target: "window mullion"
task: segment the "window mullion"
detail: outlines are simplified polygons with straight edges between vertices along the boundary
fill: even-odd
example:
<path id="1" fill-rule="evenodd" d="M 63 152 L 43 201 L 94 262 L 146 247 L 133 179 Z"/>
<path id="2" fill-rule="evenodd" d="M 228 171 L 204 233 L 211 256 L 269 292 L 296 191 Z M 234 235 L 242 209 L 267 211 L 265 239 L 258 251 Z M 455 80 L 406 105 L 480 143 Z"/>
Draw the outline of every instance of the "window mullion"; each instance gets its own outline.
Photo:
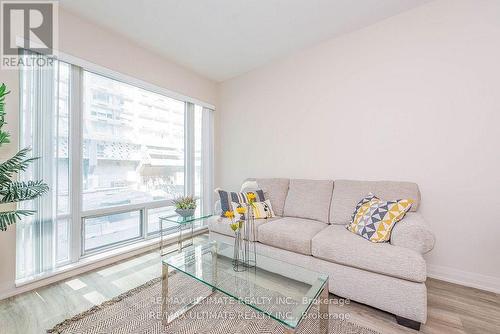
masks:
<path id="1" fill-rule="evenodd" d="M 71 65 L 70 88 L 70 167 L 70 185 L 71 229 L 70 258 L 72 263 L 78 261 L 82 253 L 82 234 L 83 236 L 81 211 L 82 207 L 82 166 L 83 144 L 82 138 L 83 128 L 83 81 L 82 68 L 77 66 Z"/>

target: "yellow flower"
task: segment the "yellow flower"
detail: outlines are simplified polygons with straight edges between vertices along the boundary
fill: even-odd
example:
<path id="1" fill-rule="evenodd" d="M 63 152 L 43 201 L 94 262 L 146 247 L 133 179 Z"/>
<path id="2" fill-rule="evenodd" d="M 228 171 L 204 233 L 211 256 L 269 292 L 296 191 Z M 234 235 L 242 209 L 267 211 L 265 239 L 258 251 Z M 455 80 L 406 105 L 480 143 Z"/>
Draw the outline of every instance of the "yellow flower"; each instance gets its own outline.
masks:
<path id="1" fill-rule="evenodd" d="M 244 207 L 238 207 L 236 210 L 240 215 L 245 213 L 246 212 L 246 208 Z"/>
<path id="2" fill-rule="evenodd" d="M 256 198 L 256 197 L 255 193 L 251 192 L 250 192 L 248 193 L 247 194 L 247 198 L 250 203 L 254 202 Z"/>
<path id="3" fill-rule="evenodd" d="M 232 223 L 231 225 L 230 223 L 230 228 L 235 232 L 237 231 L 239 227 L 239 223 Z"/>
<path id="4" fill-rule="evenodd" d="M 235 216 L 233 211 L 226 211 L 224 214 L 226 218 L 230 218 L 231 219 L 235 217 L 233 216 Z"/>

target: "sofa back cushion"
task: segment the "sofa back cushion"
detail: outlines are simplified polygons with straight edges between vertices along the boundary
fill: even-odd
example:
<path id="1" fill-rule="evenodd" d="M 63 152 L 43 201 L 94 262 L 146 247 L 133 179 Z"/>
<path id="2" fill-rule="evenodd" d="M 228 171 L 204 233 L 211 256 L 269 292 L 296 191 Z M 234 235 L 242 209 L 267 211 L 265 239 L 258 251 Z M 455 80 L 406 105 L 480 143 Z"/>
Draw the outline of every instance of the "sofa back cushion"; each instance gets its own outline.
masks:
<path id="1" fill-rule="evenodd" d="M 373 193 L 378 197 L 386 200 L 411 199 L 413 203 L 410 211 L 417 211 L 420 201 L 420 192 L 417 184 L 410 182 L 386 181 L 365 181 L 343 180 L 335 180 L 335 185 L 332 198 L 330 213 L 330 223 L 335 224 L 340 224 L 344 225 L 349 223 L 357 203 L 369 193 Z"/>
<path id="2" fill-rule="evenodd" d="M 333 188 L 333 180 L 310 180 L 292 179 L 290 181 L 288 193 L 285 203 L 284 212 L 284 216 L 296 217 L 316 220 L 321 222 L 328 223 L 330 205 Z"/>
<path id="3" fill-rule="evenodd" d="M 289 179 L 281 178 L 249 178 L 244 181 L 242 185 L 242 191 L 249 191 L 257 189 L 263 189 L 266 199 L 269 199 L 273 208 L 275 215 L 279 216 L 283 216 L 283 210 L 289 186 Z"/>

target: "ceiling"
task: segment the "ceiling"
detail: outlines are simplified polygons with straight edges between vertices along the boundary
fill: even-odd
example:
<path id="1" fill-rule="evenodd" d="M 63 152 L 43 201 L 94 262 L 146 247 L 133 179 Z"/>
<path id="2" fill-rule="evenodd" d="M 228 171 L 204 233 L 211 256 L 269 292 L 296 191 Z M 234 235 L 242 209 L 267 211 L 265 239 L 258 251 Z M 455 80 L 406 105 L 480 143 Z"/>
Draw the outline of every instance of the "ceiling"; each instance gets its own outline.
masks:
<path id="1" fill-rule="evenodd" d="M 244 73 L 271 61 L 338 35 L 358 29 L 422 4 L 430 0 L 149 0 L 145 1 L 131 0 L 59 0 L 63 8 L 127 37 L 145 47 L 208 78 L 220 82 Z"/>

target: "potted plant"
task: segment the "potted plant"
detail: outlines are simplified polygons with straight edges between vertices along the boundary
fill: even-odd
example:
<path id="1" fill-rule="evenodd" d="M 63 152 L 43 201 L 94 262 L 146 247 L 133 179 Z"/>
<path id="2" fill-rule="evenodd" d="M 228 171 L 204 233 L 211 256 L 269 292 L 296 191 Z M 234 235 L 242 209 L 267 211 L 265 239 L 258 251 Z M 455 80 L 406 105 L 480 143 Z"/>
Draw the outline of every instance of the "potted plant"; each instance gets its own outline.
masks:
<path id="1" fill-rule="evenodd" d="M 184 217 L 188 217 L 193 216 L 196 209 L 196 200 L 191 196 L 181 196 L 174 199 L 173 202 L 176 208 L 175 212 L 181 216 Z"/>

